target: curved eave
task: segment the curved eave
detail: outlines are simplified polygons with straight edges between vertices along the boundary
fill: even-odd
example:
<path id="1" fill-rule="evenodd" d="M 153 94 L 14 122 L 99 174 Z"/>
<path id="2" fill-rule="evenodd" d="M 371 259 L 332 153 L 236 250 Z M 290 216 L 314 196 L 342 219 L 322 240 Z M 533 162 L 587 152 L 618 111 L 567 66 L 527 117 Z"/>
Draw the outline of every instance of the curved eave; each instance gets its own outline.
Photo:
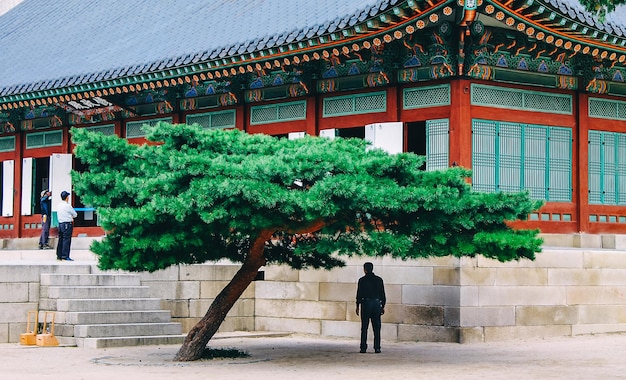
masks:
<path id="1" fill-rule="evenodd" d="M 607 59 L 621 63 L 626 62 L 626 33 L 622 33 L 622 29 L 617 27 L 611 28 L 604 24 L 589 25 L 595 20 L 589 16 L 589 21 L 584 23 L 579 20 L 584 17 L 580 11 L 567 13 L 567 9 L 554 9 L 549 3 L 530 0 L 516 0 L 512 1 L 500 0 L 487 0 L 480 11 L 490 17 L 494 18 L 502 23 L 504 27 L 512 28 L 525 33 L 529 37 L 544 41 L 558 48 L 569 50 L 574 54 L 578 53 L 587 54 L 603 59 Z M 614 32 L 619 30 L 619 35 Z"/>
<path id="2" fill-rule="evenodd" d="M 0 90 L 0 103 L 3 110 L 30 105 L 43 105 L 56 103 L 61 100 L 67 101 L 130 91 L 179 85 L 194 80 L 211 80 L 231 77 L 260 70 L 269 70 L 313 60 L 318 60 L 366 49 L 396 40 L 436 22 L 442 17 L 452 15 L 454 0 L 428 0 L 424 1 L 406 0 L 395 6 L 380 7 L 377 14 L 372 10 L 364 16 L 342 20 L 336 25 L 323 27 L 333 31 L 322 34 L 317 30 L 301 31 L 294 36 L 295 32 L 282 40 L 279 36 L 253 44 L 226 47 L 203 53 L 135 66 L 59 80 L 29 84 Z"/>

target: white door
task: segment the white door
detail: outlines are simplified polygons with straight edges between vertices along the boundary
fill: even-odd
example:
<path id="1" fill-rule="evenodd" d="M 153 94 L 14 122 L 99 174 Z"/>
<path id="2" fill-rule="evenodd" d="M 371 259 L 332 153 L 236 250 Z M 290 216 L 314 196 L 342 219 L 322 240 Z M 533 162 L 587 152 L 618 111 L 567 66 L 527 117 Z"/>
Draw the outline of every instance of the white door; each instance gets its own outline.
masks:
<path id="1" fill-rule="evenodd" d="M 2 216 L 9 217 L 13 216 L 14 190 L 14 160 L 3 161 L 2 190 Z"/>
<path id="2" fill-rule="evenodd" d="M 52 193 L 52 211 L 57 212 L 57 204 L 61 201 L 60 194 L 63 191 L 72 192 L 72 182 L 71 178 L 72 160 L 72 154 L 53 154 L 50 158 L 50 169 L 49 173 L 50 179 L 50 189 Z"/>
<path id="3" fill-rule="evenodd" d="M 23 158 L 22 167 L 22 179 L 21 208 L 21 215 L 32 215 L 32 204 L 31 202 L 33 194 L 32 195 L 33 183 L 33 171 L 34 159 L 31 157 L 27 158 Z"/>
<path id="4" fill-rule="evenodd" d="M 372 143 L 371 148 L 379 148 L 391 154 L 403 153 L 403 122 L 389 122 L 387 123 L 378 123 L 370 124 L 365 126 L 365 140 L 366 140 Z"/>
<path id="5" fill-rule="evenodd" d="M 319 136 L 321 137 L 325 137 L 331 139 L 335 139 L 337 135 L 337 129 L 325 129 L 319 131 Z"/>

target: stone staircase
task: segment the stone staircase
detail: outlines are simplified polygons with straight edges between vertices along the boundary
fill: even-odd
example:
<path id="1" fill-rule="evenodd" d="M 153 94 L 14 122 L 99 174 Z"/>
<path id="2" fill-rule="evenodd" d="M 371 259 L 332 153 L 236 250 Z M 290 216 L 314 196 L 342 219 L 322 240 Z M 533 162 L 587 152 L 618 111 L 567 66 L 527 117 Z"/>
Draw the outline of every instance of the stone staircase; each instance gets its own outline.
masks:
<path id="1" fill-rule="evenodd" d="M 171 322 L 170 311 L 161 309 L 159 298 L 148 298 L 149 288 L 140 284 L 140 276 L 133 274 L 45 274 L 41 274 L 39 307 L 41 323 L 44 311 L 55 311 L 55 334 L 61 344 L 93 348 L 166 344 L 181 344 L 184 338 L 181 324 Z"/>

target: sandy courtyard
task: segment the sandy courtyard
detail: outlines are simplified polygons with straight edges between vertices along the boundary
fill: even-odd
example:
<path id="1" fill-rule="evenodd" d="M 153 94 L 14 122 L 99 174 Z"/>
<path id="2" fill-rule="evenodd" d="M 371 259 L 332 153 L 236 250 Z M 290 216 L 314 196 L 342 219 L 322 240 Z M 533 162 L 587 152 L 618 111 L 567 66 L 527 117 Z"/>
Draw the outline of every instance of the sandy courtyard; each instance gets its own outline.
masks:
<path id="1" fill-rule="evenodd" d="M 250 354 L 247 358 L 210 360 L 186 363 L 171 361 L 179 346 L 152 346 L 103 349 L 90 349 L 71 347 L 51 347 L 21 346 L 17 344 L 0 344 L 0 380 L 32 379 L 97 380 L 152 379 L 270 379 L 274 380 L 389 379 L 583 379 L 626 379 L 626 335 L 607 335 L 464 345 L 449 343 L 397 343 L 383 342 L 383 353 L 358 354 L 358 340 L 322 338 L 298 335 L 283 337 L 229 337 L 213 340 L 209 346 L 216 348 L 237 348 Z"/>

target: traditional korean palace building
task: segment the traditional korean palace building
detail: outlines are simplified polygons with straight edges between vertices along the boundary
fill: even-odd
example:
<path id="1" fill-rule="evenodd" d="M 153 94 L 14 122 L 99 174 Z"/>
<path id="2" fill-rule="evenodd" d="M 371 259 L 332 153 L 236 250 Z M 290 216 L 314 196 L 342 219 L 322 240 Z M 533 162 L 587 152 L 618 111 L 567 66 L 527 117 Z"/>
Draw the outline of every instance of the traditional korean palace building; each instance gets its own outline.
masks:
<path id="1" fill-rule="evenodd" d="M 480 192 L 529 190 L 532 197 L 546 201 L 545 206 L 519 226 L 538 228 L 547 233 L 626 233 L 626 25 L 620 9 L 601 22 L 573 0 L 195 0 L 176 1 L 25 0 L 0 17 L 0 238 L 32 237 L 40 235 L 39 192 L 50 187 L 57 203 L 61 190 L 71 190 L 70 169 L 81 170 L 81 163 L 73 159 L 69 128 L 83 128 L 124 137 L 135 143 L 145 142 L 143 125 L 164 122 L 198 124 L 206 128 L 232 128 L 292 138 L 308 135 L 365 138 L 389 152 L 409 151 L 427 156 L 426 171 L 457 165 L 473 169 L 472 184 Z M 96 211 L 74 196 L 72 202 L 79 211 L 75 229 L 77 234 L 102 235 Z"/>

